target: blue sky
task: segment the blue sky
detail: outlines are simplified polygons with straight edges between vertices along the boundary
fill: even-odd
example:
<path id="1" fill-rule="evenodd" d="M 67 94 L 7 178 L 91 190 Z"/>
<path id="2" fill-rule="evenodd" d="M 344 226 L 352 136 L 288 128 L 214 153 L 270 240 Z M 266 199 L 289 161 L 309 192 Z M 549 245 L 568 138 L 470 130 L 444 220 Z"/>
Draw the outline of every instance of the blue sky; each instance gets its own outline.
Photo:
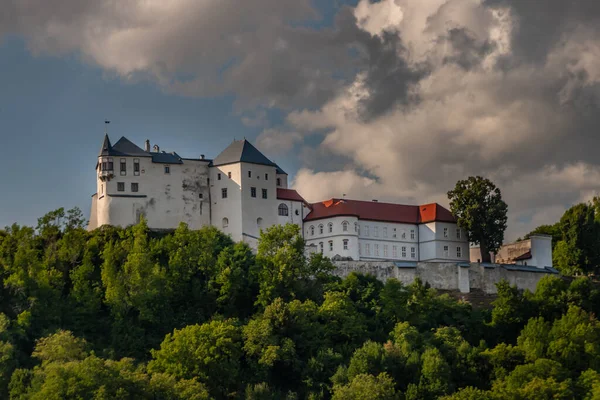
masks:
<path id="1" fill-rule="evenodd" d="M 107 118 L 113 142 L 123 135 L 141 145 L 145 139 L 185 156 L 215 156 L 235 138 L 247 137 L 291 175 L 293 185 L 309 202 L 340 196 L 415 204 L 433 202 L 447 205 L 447 193 L 459 179 L 483 174 L 498 184 L 509 207 L 508 240 L 543 224 L 556 222 L 568 206 L 589 200 L 600 193 L 600 162 L 596 154 L 600 141 L 600 2 L 593 0 L 543 0 L 535 3 L 518 0 L 465 1 L 461 0 L 350 0 L 346 1 L 286 0 L 175 0 L 168 2 L 160 0 L 59 0 L 51 2 L 7 0 L 0 3 L 0 138 L 2 143 L 0 201 L 0 227 L 17 222 L 34 226 L 38 217 L 55 208 L 79 206 L 87 215 L 95 183 L 94 166 Z"/>

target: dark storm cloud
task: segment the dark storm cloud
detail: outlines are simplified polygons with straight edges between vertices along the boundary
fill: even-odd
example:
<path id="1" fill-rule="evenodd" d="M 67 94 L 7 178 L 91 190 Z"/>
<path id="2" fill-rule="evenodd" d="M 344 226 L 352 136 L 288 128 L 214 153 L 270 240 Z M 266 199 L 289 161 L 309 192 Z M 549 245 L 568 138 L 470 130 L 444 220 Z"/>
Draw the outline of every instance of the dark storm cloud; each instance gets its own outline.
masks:
<path id="1" fill-rule="evenodd" d="M 600 1 L 594 0 L 545 0 L 541 1 L 525 0 L 485 0 L 484 5 L 494 8 L 501 7 L 509 7 L 517 18 L 518 28 L 514 31 L 513 44 L 515 56 L 522 60 L 540 62 L 544 61 L 551 48 L 559 42 L 564 33 L 572 30 L 581 24 L 595 24 L 600 22 Z"/>
<path id="2" fill-rule="evenodd" d="M 469 70 L 479 65 L 485 57 L 494 50 L 496 44 L 490 40 L 486 40 L 480 43 L 468 29 L 463 27 L 459 28 L 453 28 L 448 31 L 447 37 L 441 38 L 440 42 L 447 41 L 451 47 L 451 54 L 444 57 L 444 62 L 451 63 L 455 63 L 465 70 Z"/>

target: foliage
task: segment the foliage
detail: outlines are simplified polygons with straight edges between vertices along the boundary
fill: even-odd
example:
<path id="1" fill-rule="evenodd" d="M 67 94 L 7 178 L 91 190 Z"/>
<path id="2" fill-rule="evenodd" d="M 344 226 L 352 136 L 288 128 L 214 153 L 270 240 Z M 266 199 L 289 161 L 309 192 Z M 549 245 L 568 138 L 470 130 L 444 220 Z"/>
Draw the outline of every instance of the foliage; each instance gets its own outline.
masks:
<path id="1" fill-rule="evenodd" d="M 495 253 L 502 244 L 507 224 L 507 205 L 502 199 L 500 190 L 489 180 L 478 176 L 458 181 L 454 189 L 448 192 L 451 211 L 456 218 L 458 225 L 466 231 L 469 242 L 480 245 L 481 253 L 481 261 L 490 262 L 490 252 Z"/>
<path id="2" fill-rule="evenodd" d="M 573 279 L 543 277 L 534 292 L 521 291 L 505 282 L 498 283 L 498 294 L 490 310 L 476 310 L 467 302 L 436 291 L 418 279 L 408 286 L 390 278 L 384 284 L 373 277 L 353 273 L 343 279 L 331 275 L 332 263 L 320 255 L 306 257 L 302 238 L 296 226 L 273 227 L 263 232 L 256 256 L 245 243 L 236 243 L 212 227 L 193 231 L 183 224 L 170 233 L 151 232 L 143 221 L 126 229 L 106 227 L 87 233 L 80 212 L 57 210 L 39 219 L 36 229 L 12 225 L 0 233 L 0 398 L 21 399 L 312 399 L 535 399 L 600 398 L 600 297 L 594 278 L 584 276 Z M 568 261 L 562 271 L 594 272 L 597 254 L 592 247 L 600 200 L 572 210 L 560 223 L 561 240 L 555 245 Z"/>

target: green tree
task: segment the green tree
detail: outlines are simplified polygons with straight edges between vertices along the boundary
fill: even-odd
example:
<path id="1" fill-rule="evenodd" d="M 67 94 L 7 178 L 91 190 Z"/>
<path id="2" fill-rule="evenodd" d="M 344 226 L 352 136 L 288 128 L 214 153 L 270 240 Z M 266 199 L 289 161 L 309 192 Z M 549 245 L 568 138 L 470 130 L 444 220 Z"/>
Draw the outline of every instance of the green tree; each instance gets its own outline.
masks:
<path id="1" fill-rule="evenodd" d="M 366 374 L 362 374 L 355 376 L 349 384 L 342 386 L 338 386 L 334 387 L 332 400 L 393 400 L 398 398 L 394 386 L 393 379 L 385 373 L 382 373 L 377 376 Z"/>
<path id="2" fill-rule="evenodd" d="M 216 320 L 205 324 L 188 326 L 180 330 L 176 330 L 171 334 L 167 334 L 159 349 L 151 351 L 153 359 L 148 366 L 150 372 L 168 373 L 179 379 L 196 379 L 207 386 L 212 394 L 223 396 L 238 389 L 242 352 L 241 332 L 236 321 L 231 320 L 221 321 Z"/>
<path id="3" fill-rule="evenodd" d="M 491 261 L 490 252 L 496 252 L 502 244 L 507 224 L 507 205 L 502 199 L 500 190 L 489 180 L 478 176 L 458 181 L 454 189 L 448 192 L 451 211 L 457 220 L 458 226 L 466 230 L 468 242 L 480 245 L 482 263 Z"/>

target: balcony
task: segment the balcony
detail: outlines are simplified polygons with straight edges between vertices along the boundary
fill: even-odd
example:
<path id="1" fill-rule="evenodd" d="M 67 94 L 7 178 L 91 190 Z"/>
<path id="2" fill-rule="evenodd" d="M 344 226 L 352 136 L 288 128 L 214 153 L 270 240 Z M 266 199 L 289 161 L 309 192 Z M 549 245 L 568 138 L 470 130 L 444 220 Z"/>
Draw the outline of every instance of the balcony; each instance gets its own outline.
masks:
<path id="1" fill-rule="evenodd" d="M 114 170 L 103 170 L 99 172 L 99 177 L 101 181 L 108 181 L 114 177 Z"/>

